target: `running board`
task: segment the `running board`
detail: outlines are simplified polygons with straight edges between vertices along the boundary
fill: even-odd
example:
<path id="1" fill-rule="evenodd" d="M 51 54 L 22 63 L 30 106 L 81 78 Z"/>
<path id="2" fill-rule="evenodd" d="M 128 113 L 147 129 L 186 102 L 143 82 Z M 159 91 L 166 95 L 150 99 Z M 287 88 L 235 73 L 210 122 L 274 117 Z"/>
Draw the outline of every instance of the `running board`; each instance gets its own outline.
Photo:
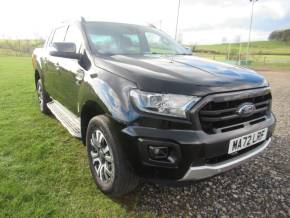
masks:
<path id="1" fill-rule="evenodd" d="M 72 136 L 79 138 L 81 138 L 81 132 L 80 123 L 80 119 L 58 102 L 56 100 L 50 101 L 52 102 L 47 103 L 47 107 L 49 108 L 52 113 L 61 123 L 69 132 Z"/>

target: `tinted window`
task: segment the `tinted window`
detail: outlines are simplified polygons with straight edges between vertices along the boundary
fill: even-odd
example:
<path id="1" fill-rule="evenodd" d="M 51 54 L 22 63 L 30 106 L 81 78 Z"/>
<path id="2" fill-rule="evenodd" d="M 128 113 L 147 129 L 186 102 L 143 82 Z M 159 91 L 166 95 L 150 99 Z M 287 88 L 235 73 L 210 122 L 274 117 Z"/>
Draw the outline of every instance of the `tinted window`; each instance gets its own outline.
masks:
<path id="1" fill-rule="evenodd" d="M 64 26 L 56 29 L 52 40 L 50 44 L 50 45 L 55 42 L 63 42 L 64 40 L 67 28 L 67 26 Z"/>
<path id="2" fill-rule="evenodd" d="M 76 44 L 76 51 L 79 52 L 80 50 L 80 48 L 82 44 L 82 35 L 80 31 L 77 27 L 78 26 L 72 25 L 70 25 L 67 31 L 65 39 L 65 42 L 71 42 Z"/>

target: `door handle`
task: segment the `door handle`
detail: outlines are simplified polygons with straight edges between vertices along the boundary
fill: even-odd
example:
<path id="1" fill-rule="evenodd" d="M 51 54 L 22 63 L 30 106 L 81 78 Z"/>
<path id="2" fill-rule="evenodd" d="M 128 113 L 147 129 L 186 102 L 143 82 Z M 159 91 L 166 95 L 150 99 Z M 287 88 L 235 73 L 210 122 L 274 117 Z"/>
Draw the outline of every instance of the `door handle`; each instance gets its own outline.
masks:
<path id="1" fill-rule="evenodd" d="M 81 82 L 84 78 L 85 73 L 84 70 L 80 69 L 78 69 L 76 73 L 75 78 L 79 84 L 79 82 Z"/>

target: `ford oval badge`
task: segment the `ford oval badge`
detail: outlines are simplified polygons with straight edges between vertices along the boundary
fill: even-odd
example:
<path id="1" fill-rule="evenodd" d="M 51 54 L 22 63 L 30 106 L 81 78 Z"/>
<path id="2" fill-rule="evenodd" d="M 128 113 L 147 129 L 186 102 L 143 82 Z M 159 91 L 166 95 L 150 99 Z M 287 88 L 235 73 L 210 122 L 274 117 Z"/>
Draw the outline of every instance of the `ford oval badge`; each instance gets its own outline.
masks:
<path id="1" fill-rule="evenodd" d="M 246 117 L 251 115 L 255 112 L 256 108 L 254 104 L 252 103 L 246 102 L 248 103 L 244 103 L 238 106 L 237 110 L 237 114 L 241 116 L 242 117 Z"/>

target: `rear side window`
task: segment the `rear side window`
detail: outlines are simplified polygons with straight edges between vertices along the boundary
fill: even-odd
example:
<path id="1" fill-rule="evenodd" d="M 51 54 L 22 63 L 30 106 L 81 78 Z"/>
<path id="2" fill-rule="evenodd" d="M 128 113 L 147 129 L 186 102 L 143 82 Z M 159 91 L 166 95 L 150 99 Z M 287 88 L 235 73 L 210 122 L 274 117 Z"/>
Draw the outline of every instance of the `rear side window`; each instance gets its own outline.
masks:
<path id="1" fill-rule="evenodd" d="M 50 45 L 52 45 L 52 43 L 57 42 L 63 42 L 64 40 L 67 29 L 67 26 L 62 26 L 64 27 L 60 27 L 55 30 L 53 37 L 51 41 Z"/>

